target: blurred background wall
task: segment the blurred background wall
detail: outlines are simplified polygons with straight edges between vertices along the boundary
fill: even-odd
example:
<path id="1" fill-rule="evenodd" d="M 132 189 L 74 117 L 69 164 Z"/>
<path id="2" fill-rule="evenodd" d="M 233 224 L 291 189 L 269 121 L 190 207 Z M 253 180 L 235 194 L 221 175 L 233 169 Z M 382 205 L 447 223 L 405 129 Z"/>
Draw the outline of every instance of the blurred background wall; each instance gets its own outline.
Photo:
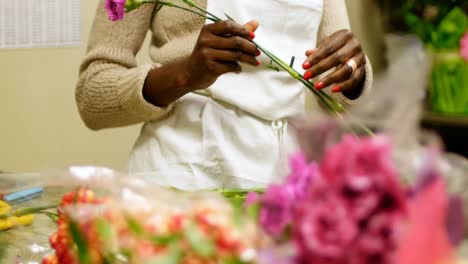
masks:
<path id="1" fill-rule="evenodd" d="M 0 78 L 1 82 L 0 101 L 0 171 L 37 171 L 48 168 L 76 164 L 88 164 L 109 166 L 118 169 L 124 169 L 129 152 L 139 131 L 140 126 L 136 126 L 95 132 L 88 130 L 81 121 L 75 105 L 74 94 L 74 86 L 77 80 L 78 67 L 84 53 L 88 34 L 98 1 L 82 0 L 82 46 L 74 48 L 57 48 L 0 50 Z M 364 47 L 377 70 L 382 63 L 382 50 L 379 43 L 380 31 L 377 23 L 373 23 L 378 13 L 369 12 L 370 0 L 347 0 L 354 32 L 362 39 Z M 142 62 L 147 59 L 147 42 L 139 55 L 139 61 Z"/>
<path id="2" fill-rule="evenodd" d="M 68 48 L 55 48 L 0 50 L 0 78 L 1 82 L 0 103 L 0 170 L 9 171 L 36 171 L 52 167 L 74 164 L 88 164 L 105 165 L 120 169 L 124 168 L 128 154 L 137 135 L 139 130 L 138 126 L 94 132 L 87 129 L 82 122 L 77 111 L 74 96 L 74 86 L 77 80 L 79 64 L 85 51 L 88 32 L 90 28 L 98 1 L 82 0 L 82 47 Z M 145 58 L 146 49 L 143 49 L 138 58 Z"/>

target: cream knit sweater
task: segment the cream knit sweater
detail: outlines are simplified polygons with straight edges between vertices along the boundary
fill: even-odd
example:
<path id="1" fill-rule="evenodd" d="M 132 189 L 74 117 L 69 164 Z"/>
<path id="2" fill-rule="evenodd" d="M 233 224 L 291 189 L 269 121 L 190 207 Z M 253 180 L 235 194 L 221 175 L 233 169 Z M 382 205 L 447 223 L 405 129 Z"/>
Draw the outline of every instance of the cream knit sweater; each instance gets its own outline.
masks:
<path id="1" fill-rule="evenodd" d="M 147 4 L 127 15 L 123 21 L 113 22 L 108 20 L 104 7 L 103 0 L 101 0 L 97 12 L 90 34 L 87 53 L 81 66 L 79 79 L 76 89 L 76 99 L 81 117 L 90 129 L 99 129 L 131 125 L 138 123 L 157 120 L 169 112 L 171 107 L 163 108 L 157 107 L 149 103 L 143 98 L 142 93 L 144 82 L 149 71 L 166 63 L 188 56 L 192 51 L 201 28 L 205 22 L 201 17 L 184 11 L 172 8 L 163 8 L 156 13 L 154 4 Z M 349 28 L 349 23 L 346 9 L 345 0 L 324 0 L 323 17 L 319 28 L 318 41 L 340 29 Z M 152 31 L 152 39 L 149 53 L 154 64 L 137 66 L 135 57 L 142 45 L 148 30 Z M 364 91 L 368 92 L 372 79 L 372 73 L 370 63 L 366 63 L 366 78 Z M 352 103 L 339 94 L 338 99 L 347 104 Z M 206 0 L 196 0 L 201 6 L 206 6 Z"/>

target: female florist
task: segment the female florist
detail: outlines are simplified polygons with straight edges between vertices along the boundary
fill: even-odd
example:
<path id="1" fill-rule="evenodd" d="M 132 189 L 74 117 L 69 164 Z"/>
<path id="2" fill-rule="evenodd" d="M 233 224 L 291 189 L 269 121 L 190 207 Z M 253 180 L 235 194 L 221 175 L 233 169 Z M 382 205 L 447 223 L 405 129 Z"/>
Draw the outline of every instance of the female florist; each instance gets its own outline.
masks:
<path id="1" fill-rule="evenodd" d="M 84 126 L 97 130 L 142 124 L 124 170 L 115 170 L 105 166 L 49 166 L 40 173 L 0 173 L 0 263 L 87 264 L 141 263 L 146 264 L 402 264 L 468 264 L 467 238 L 468 208 L 468 162 L 462 153 L 454 153 L 445 147 L 445 139 L 434 132 L 423 130 L 418 120 L 428 111 L 435 115 L 463 119 L 463 83 L 443 78 L 453 72 L 461 81 L 467 68 L 466 48 L 468 25 L 465 6 L 453 3 L 442 20 L 438 35 L 431 35 L 432 51 L 444 50 L 443 58 L 457 58 L 453 65 L 434 63 L 428 96 L 417 119 L 397 115 L 402 105 L 401 96 L 415 93 L 392 86 L 394 97 L 384 87 L 393 66 L 383 72 L 371 63 L 373 55 L 360 36 L 352 31 L 348 5 L 344 0 L 232 1 L 216 0 L 100 0 L 97 7 L 75 89 L 76 107 Z M 149 43 L 148 62 L 143 64 L 138 54 L 144 43 Z M 408 15 L 407 20 L 422 37 L 422 22 Z M 110 156 L 113 146 L 97 152 Z M 375 109 L 386 107 L 383 119 Z M 404 10 L 413 10 L 409 2 Z"/>

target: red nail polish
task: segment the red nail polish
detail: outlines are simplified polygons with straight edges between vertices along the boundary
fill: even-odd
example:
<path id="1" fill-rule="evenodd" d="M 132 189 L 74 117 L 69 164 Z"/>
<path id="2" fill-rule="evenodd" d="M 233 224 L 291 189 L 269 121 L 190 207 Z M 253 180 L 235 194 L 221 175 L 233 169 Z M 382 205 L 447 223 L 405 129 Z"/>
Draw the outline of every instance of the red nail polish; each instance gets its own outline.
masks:
<path id="1" fill-rule="evenodd" d="M 306 81 L 307 80 L 312 78 L 312 73 L 309 71 L 308 71 L 304 73 L 303 77 Z"/>
<path id="2" fill-rule="evenodd" d="M 256 63 L 257 67 L 258 66 L 260 65 L 260 61 L 257 60 Z"/>
<path id="3" fill-rule="evenodd" d="M 261 55 L 261 51 L 259 50 L 257 50 L 256 56 L 260 56 Z"/>
<path id="4" fill-rule="evenodd" d="M 249 37 L 252 39 L 256 38 L 255 37 L 255 33 L 253 32 L 249 32 Z"/>
<path id="5" fill-rule="evenodd" d="M 311 68 L 312 65 L 311 64 L 309 61 L 305 61 L 302 65 L 302 67 L 305 71 L 306 70 L 310 68 Z"/>
<path id="6" fill-rule="evenodd" d="M 335 93 L 337 93 L 341 91 L 341 87 L 337 85 L 338 86 L 334 86 L 332 89 L 332 92 Z"/>
<path id="7" fill-rule="evenodd" d="M 315 88 L 316 90 L 320 90 L 324 88 L 325 86 L 324 82 L 319 82 L 315 84 Z"/>

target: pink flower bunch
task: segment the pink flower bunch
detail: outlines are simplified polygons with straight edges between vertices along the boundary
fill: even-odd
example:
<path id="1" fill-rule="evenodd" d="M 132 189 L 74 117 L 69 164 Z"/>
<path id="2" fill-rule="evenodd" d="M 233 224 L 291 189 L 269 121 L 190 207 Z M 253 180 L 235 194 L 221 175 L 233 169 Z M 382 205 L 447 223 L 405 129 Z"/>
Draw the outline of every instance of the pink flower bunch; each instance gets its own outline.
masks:
<path id="1" fill-rule="evenodd" d="M 460 53 L 463 58 L 468 61 L 468 33 L 467 31 L 461 39 L 460 42 Z"/>
<path id="2" fill-rule="evenodd" d="M 105 4 L 105 8 L 108 14 L 110 20 L 115 21 L 121 20 L 124 18 L 125 12 L 125 7 L 127 0 L 106 0 Z"/>
<path id="3" fill-rule="evenodd" d="M 391 263 L 397 248 L 400 224 L 406 214 L 407 203 L 404 189 L 398 179 L 396 171 L 392 164 L 391 145 L 388 139 L 382 136 L 378 136 L 367 138 L 360 138 L 353 136 L 345 136 L 342 142 L 328 149 L 320 165 L 320 169 L 303 200 L 298 201 L 293 214 L 294 224 L 293 229 L 294 239 L 299 252 L 299 263 L 319 263 L 342 264 Z"/>
<path id="4" fill-rule="evenodd" d="M 320 165 L 320 171 L 310 186 L 307 196 L 299 202 L 294 212 L 295 225 L 293 227 L 294 238 L 299 251 L 299 258 L 301 263 L 338 263 L 364 264 L 369 263 L 391 263 L 397 248 L 400 225 L 406 214 L 406 200 L 405 191 L 398 179 L 396 171 L 392 164 L 391 145 L 387 137 L 379 136 L 367 138 L 360 138 L 353 136 L 345 136 L 342 142 L 328 149 Z"/>
<path id="5" fill-rule="evenodd" d="M 281 185 L 272 185 L 268 187 L 264 195 L 260 197 L 254 193 L 250 193 L 247 199 L 247 204 L 259 202 L 261 206 L 259 221 L 265 231 L 272 236 L 279 236 L 285 232 L 286 228 L 290 226 L 295 203 L 298 201 L 303 199 L 307 193 L 307 189 L 311 186 L 313 179 L 318 172 L 318 165 L 314 163 L 307 164 L 305 154 L 301 152 L 291 157 L 290 161 L 291 173 L 287 178 L 286 183 Z"/>

